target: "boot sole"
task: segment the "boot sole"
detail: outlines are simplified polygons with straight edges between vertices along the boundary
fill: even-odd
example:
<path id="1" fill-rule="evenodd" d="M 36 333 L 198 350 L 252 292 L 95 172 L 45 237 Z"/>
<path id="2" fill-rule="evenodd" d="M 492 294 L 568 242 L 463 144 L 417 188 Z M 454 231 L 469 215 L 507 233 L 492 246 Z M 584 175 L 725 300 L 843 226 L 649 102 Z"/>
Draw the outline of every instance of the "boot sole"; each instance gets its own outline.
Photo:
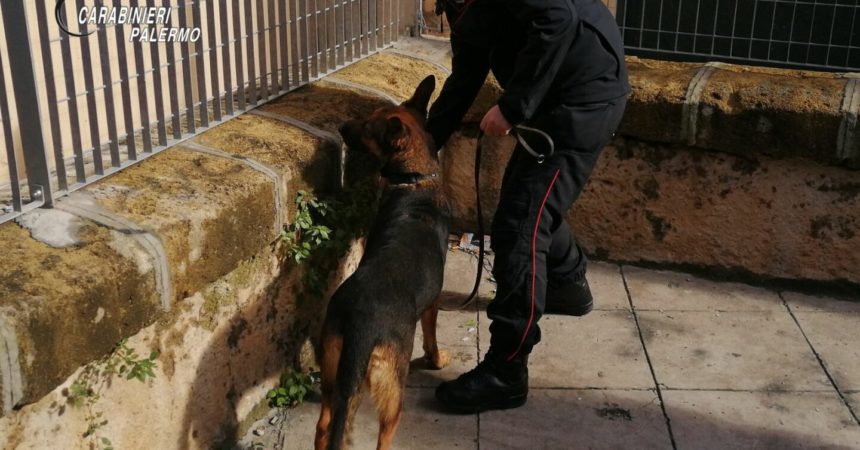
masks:
<path id="1" fill-rule="evenodd" d="M 444 403 L 445 406 L 451 410 L 458 413 L 467 414 L 483 412 L 493 410 L 501 410 L 517 408 L 524 405 L 527 400 L 527 393 L 514 396 L 492 402 L 479 405 L 469 405 L 467 406 Z"/>
<path id="2" fill-rule="evenodd" d="M 548 314 L 564 315 L 577 316 L 585 316 L 593 310 L 593 301 L 583 305 L 572 308 L 557 307 L 553 307 L 547 306 L 545 313 Z"/>

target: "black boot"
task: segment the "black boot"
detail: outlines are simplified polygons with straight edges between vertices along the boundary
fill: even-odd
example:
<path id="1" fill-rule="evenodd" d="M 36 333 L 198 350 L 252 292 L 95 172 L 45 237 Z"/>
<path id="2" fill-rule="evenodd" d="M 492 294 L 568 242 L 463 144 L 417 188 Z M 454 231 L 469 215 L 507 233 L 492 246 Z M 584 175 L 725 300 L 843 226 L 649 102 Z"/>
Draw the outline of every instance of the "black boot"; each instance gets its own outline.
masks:
<path id="1" fill-rule="evenodd" d="M 593 310 L 593 298 L 586 278 L 583 276 L 576 280 L 564 282 L 556 285 L 550 281 L 547 288 L 545 313 L 550 314 L 561 314 L 575 316 L 584 316 Z"/>
<path id="2" fill-rule="evenodd" d="M 514 408 L 524 405 L 527 399 L 528 387 L 527 355 L 519 356 L 508 362 L 505 356 L 494 354 L 492 349 L 475 369 L 465 373 L 455 380 L 441 383 L 436 390 L 436 398 L 447 407 L 454 411 L 462 413 L 474 413 L 489 410 Z"/>

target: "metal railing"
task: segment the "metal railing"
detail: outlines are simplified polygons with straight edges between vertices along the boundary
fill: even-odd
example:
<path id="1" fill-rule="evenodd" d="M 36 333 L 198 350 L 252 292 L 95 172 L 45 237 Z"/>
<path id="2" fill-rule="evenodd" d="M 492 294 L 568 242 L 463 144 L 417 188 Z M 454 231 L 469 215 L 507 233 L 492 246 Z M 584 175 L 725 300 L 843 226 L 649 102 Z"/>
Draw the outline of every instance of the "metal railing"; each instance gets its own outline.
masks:
<path id="1" fill-rule="evenodd" d="M 0 152 L 0 224 L 31 209 L 52 204 L 55 199 L 120 170 L 211 127 L 390 45 L 398 37 L 400 0 L 110 0 L 98 4 L 90 0 L 3 0 L 0 11 L 7 55 L 0 54 L 0 114 L 5 152 Z M 103 6 L 109 7 L 171 7 L 168 18 L 151 31 L 158 32 L 159 28 L 200 29 L 200 40 L 165 43 L 141 42 L 133 36 L 147 25 L 119 24 L 79 24 L 81 9 Z M 81 38 L 65 32 L 87 35 Z"/>
<path id="2" fill-rule="evenodd" d="M 702 61 L 706 60 L 721 61 L 780 67 L 843 72 L 860 71 L 860 3 L 856 0 L 618 0 L 616 18 L 624 37 L 625 48 L 629 54 L 667 59 Z"/>

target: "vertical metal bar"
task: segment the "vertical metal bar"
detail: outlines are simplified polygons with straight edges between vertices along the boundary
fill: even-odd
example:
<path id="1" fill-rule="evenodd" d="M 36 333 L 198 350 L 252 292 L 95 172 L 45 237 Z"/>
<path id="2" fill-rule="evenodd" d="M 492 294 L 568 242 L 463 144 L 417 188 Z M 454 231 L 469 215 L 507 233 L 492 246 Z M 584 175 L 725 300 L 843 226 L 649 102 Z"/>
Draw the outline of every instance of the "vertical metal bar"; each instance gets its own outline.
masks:
<path id="1" fill-rule="evenodd" d="M 796 15 L 796 3 L 792 3 L 792 15 L 789 35 L 787 40 L 788 44 L 785 61 L 787 62 L 790 60 L 791 52 L 791 48 L 793 40 L 793 33 Z M 753 23 L 753 31 L 755 27 L 755 23 Z"/>
<path id="2" fill-rule="evenodd" d="M 774 7 L 771 24 L 771 27 L 768 40 L 768 48 L 767 59 L 771 61 L 771 57 L 774 40 L 773 35 L 775 28 L 775 21 L 777 9 L 779 7 L 779 3 L 774 3 Z M 752 46 L 753 41 L 754 23 L 751 29 L 750 40 L 750 46 Z M 790 44 L 789 47 L 790 50 Z"/>
<path id="3" fill-rule="evenodd" d="M 76 94 L 75 71 L 72 62 L 70 36 L 62 36 L 60 44 L 61 50 L 61 56 L 64 72 L 62 76 L 65 85 L 66 95 L 68 99 L 67 104 L 68 109 L 71 139 L 74 156 L 75 177 L 77 182 L 82 183 L 86 181 L 86 177 L 81 139 L 80 122 L 78 111 L 78 104 Z M 67 24 L 65 8 L 61 8 L 57 11 L 61 19 Z M 52 61 L 46 61 L 49 65 Z"/>
<path id="4" fill-rule="evenodd" d="M 21 197 L 20 182 L 18 174 L 18 167 L 15 150 L 10 113 L 6 92 L 6 85 L 3 67 L 2 54 L 0 54 L 0 126 L 3 130 L 10 180 L 10 185 L 12 192 L 12 206 L 14 211 L 19 212 L 23 211 L 23 202 Z"/>
<path id="5" fill-rule="evenodd" d="M 292 84 L 293 87 L 300 85 L 302 80 L 302 75 L 300 70 L 301 62 L 299 47 L 299 40 L 300 28 L 299 15 L 298 0 L 290 0 L 290 42 L 290 63 L 292 70 L 293 81 Z"/>
<path id="6" fill-rule="evenodd" d="M 675 33 L 674 40 L 674 51 L 677 52 L 678 50 L 678 38 L 680 35 L 680 27 L 683 1 L 678 0 L 678 7 L 677 12 Z M 627 8 L 625 3 L 624 12 L 624 20 L 626 24 L 626 14 Z"/>
<path id="7" fill-rule="evenodd" d="M 697 5 L 695 19 L 696 21 L 694 27 L 694 31 L 692 51 L 697 53 L 697 39 L 699 35 L 698 30 L 699 21 L 701 4 L 701 0 L 697 0 Z M 757 2 L 759 0 L 752 0 Z M 644 15 L 644 10 L 643 13 Z"/>
<path id="8" fill-rule="evenodd" d="M 734 56 L 734 46 L 736 31 L 736 26 L 738 19 L 737 13 L 738 5 L 740 0 L 735 0 L 733 13 L 732 18 L 732 26 L 729 56 L 732 57 Z M 771 30 L 773 27 L 772 23 Z"/>
<path id="9" fill-rule="evenodd" d="M 335 40 L 337 48 L 337 65 L 343 65 L 345 62 L 347 49 L 345 33 L 347 5 L 347 1 L 343 0 L 335 0 L 337 5 L 336 24 L 336 38 Z"/>
<path id="10" fill-rule="evenodd" d="M 177 71 L 175 55 L 175 47 L 173 43 L 169 43 L 166 47 L 166 56 L 167 64 L 170 106 L 172 115 L 171 117 L 174 139 L 181 139 L 182 133 L 180 118 L 179 99 L 177 81 Z M 170 0 L 163 0 L 163 7 L 170 7 Z M 103 60 L 102 67 L 109 67 Z"/>
<path id="11" fill-rule="evenodd" d="M 232 5 L 232 11 L 234 38 L 235 43 L 234 48 L 234 55 L 236 71 L 238 107 L 241 111 L 246 109 L 246 97 L 247 93 L 245 88 L 244 73 L 245 75 L 244 62 L 243 47 L 242 19 L 242 14 L 248 14 L 241 10 L 240 0 L 233 0 Z"/>
<path id="12" fill-rule="evenodd" d="M 356 47 L 354 39 L 355 10 L 354 5 L 354 0 L 344 0 L 344 36 L 343 43 L 345 51 L 345 62 L 353 61 Z"/>
<path id="13" fill-rule="evenodd" d="M 657 34 L 657 43 L 656 47 L 659 51 L 661 48 L 660 44 L 662 36 L 663 29 L 662 24 L 663 22 L 664 0 L 660 0 L 659 9 L 658 21 Z M 715 19 L 716 22 L 716 16 Z"/>
<path id="14" fill-rule="evenodd" d="M 328 24 L 327 31 L 327 49 L 329 53 L 328 60 L 329 64 L 328 65 L 329 70 L 334 70 L 337 66 L 338 48 L 339 48 L 337 36 L 337 17 L 338 13 L 337 2 L 336 0 L 326 0 L 326 8 L 328 9 L 327 20 Z"/>
<path id="15" fill-rule="evenodd" d="M 812 15 L 810 21 L 810 28 L 807 41 L 805 58 L 804 59 L 804 63 L 809 64 L 809 59 L 810 49 L 812 46 L 812 37 L 814 32 L 815 24 L 815 18 L 818 7 L 817 0 L 813 0 L 813 10 Z"/>
<path id="16" fill-rule="evenodd" d="M 111 167 L 119 167 L 121 163 L 119 148 L 115 106 L 115 101 L 111 67 L 111 60 L 109 52 L 108 38 L 107 29 L 102 29 L 97 32 L 99 47 L 99 59 L 102 78 L 102 83 L 104 86 L 104 96 L 105 116 L 107 124 L 108 132 L 111 163 Z"/>
<path id="17" fill-rule="evenodd" d="M 382 0 L 384 6 L 383 15 L 383 32 L 382 36 L 383 40 L 383 45 L 386 46 L 391 42 L 392 29 L 393 9 L 393 0 Z"/>
<path id="18" fill-rule="evenodd" d="M 269 28 L 269 53 L 271 80 L 271 96 L 277 95 L 278 92 L 285 88 L 284 86 L 280 86 L 278 53 L 277 24 L 274 0 L 268 0 L 268 17 L 267 21 Z"/>
<path id="19" fill-rule="evenodd" d="M 639 47 L 644 48 L 643 42 L 644 28 L 644 20 L 647 8 L 647 0 L 642 0 L 642 7 L 639 31 Z M 697 7 L 696 21 L 698 19 L 698 5 Z M 695 47 L 695 35 L 694 37 L 694 49 Z"/>
<path id="20" fill-rule="evenodd" d="M 365 10 L 367 0 L 352 0 L 353 4 L 353 8 L 352 39 L 354 44 L 352 61 L 358 59 L 365 52 L 367 47 L 366 42 L 366 34 L 364 33 L 365 25 L 365 20 L 366 15 Z"/>
<path id="21" fill-rule="evenodd" d="M 717 36 L 717 30 L 719 11 L 719 0 L 717 0 L 714 14 L 714 18 L 712 26 L 712 34 L 711 38 L 712 40 L 711 44 L 710 55 L 714 56 L 716 38 Z"/>
<path id="22" fill-rule="evenodd" d="M 316 8 L 315 16 L 317 21 L 317 40 L 316 38 L 319 61 L 318 67 L 321 74 L 327 72 L 328 68 L 328 56 L 327 52 L 328 48 L 328 25 L 327 0 L 315 0 Z"/>
<path id="23" fill-rule="evenodd" d="M 377 8 L 377 48 L 380 48 L 384 46 L 387 40 L 388 26 L 389 0 L 376 0 Z"/>
<path id="24" fill-rule="evenodd" d="M 855 26 L 857 21 L 857 16 L 860 15 L 860 8 L 854 8 L 852 12 L 852 22 L 848 36 L 849 39 L 848 44 L 848 50 L 846 51 L 846 55 L 844 65 L 847 68 L 850 61 L 851 51 L 851 46 L 854 35 Z"/>
<path id="25" fill-rule="evenodd" d="M 228 18 L 230 17 L 228 10 L 228 3 L 224 1 L 219 3 L 220 7 L 220 42 L 222 54 L 222 66 L 224 82 L 224 89 L 226 109 L 226 115 L 234 115 L 234 102 L 232 82 L 230 52 L 230 38 Z M 237 14 L 234 10 L 233 14 Z"/>
<path id="26" fill-rule="evenodd" d="M 376 0 L 359 0 L 361 4 L 361 20 L 360 33 L 362 45 L 361 46 L 361 54 L 366 55 L 370 50 L 370 30 L 371 22 L 369 18 L 370 10 L 369 4 Z"/>
<path id="27" fill-rule="evenodd" d="M 755 37 L 755 25 L 757 13 L 757 8 L 760 0 L 754 0 L 754 8 L 752 18 L 750 36 L 750 45 L 748 49 L 747 59 L 751 58 L 751 54 Z"/>
<path id="28" fill-rule="evenodd" d="M 63 155 L 62 143 L 58 113 L 56 87 L 50 45 L 50 39 L 47 28 L 48 20 L 45 2 L 36 2 L 38 30 L 41 47 L 41 55 L 43 63 L 43 69 L 46 82 L 45 87 L 52 142 L 52 150 L 58 182 L 58 190 L 67 190 L 67 177 Z M 15 60 L 10 60 L 10 70 L 15 67 Z M 15 1 L 3 9 L 16 7 Z M 10 29 L 7 28 L 7 37 Z M 10 58 L 13 58 L 9 49 Z M 8 38 L 6 42 L 12 42 Z M 21 14 L 26 14 L 22 10 Z"/>
<path id="29" fill-rule="evenodd" d="M 205 54 L 206 52 L 205 43 L 202 35 L 195 45 L 196 59 L 195 57 L 196 65 L 197 88 L 199 103 L 200 117 L 201 127 L 209 127 L 209 115 L 208 106 L 209 100 L 206 85 L 206 77 Z M 192 18 L 194 27 L 202 27 L 201 4 L 201 0 L 193 0 L 192 7 Z"/>
<path id="30" fill-rule="evenodd" d="M 134 119 L 132 113 L 132 105 L 130 91 L 130 82 L 128 66 L 128 60 L 126 54 L 126 46 L 124 30 L 124 25 L 118 24 L 114 26 L 117 54 L 117 62 L 119 66 L 123 114 L 126 134 L 126 146 L 129 160 L 137 160 L 137 153 L 135 137 Z"/>
<path id="31" fill-rule="evenodd" d="M 307 8 L 307 2 L 310 0 L 297 0 L 299 6 L 298 13 L 298 19 L 300 20 L 301 27 L 300 31 L 301 41 L 300 45 L 302 68 L 302 82 L 308 82 L 310 74 L 308 55 L 308 31 Z"/>
<path id="32" fill-rule="evenodd" d="M 278 2 L 278 7 L 280 27 L 279 34 L 279 44 L 281 63 L 281 90 L 284 91 L 288 90 L 290 86 L 289 79 L 289 71 L 290 67 L 288 55 L 288 27 L 291 27 L 288 22 L 288 2 L 283 0 Z"/>
<path id="33" fill-rule="evenodd" d="M 256 64 L 255 64 L 253 13 L 252 4 L 252 0 L 245 0 L 245 34 L 247 55 L 246 60 L 248 68 L 248 105 L 256 105 L 258 96 L 256 86 Z"/>
<path id="34" fill-rule="evenodd" d="M 255 31 L 258 39 L 258 50 L 260 89 L 260 97 L 264 102 L 270 95 L 268 83 L 268 79 L 266 41 L 265 10 L 263 4 L 263 0 L 257 0 L 256 5 L 257 23 Z"/>
<path id="35" fill-rule="evenodd" d="M 181 53 L 183 72 L 183 82 L 185 102 L 187 127 L 189 133 L 195 133 L 196 129 L 196 125 L 192 85 L 193 76 L 191 70 L 191 66 L 189 44 L 187 40 L 181 42 Z M 187 11 L 185 6 L 181 2 L 179 8 L 180 28 L 188 28 Z M 182 2 L 185 0 L 178 0 Z"/>
<path id="36" fill-rule="evenodd" d="M 98 114 L 94 89 L 95 89 L 90 46 L 90 37 L 84 37 L 81 41 L 81 60 L 83 68 L 90 133 L 90 139 L 93 150 L 93 163 L 96 175 L 102 175 L 104 172 L 101 149 Z M 84 6 L 84 0 L 78 0 L 77 4 L 78 10 Z M 87 34 L 87 29 L 84 23 L 81 27 L 82 34 Z"/>
<path id="37" fill-rule="evenodd" d="M 142 43 L 138 41 L 133 43 L 135 72 L 137 79 L 138 102 L 140 109 L 140 119 L 143 129 L 142 133 L 144 152 L 151 152 L 153 148 L 151 140 L 150 124 L 150 120 L 148 104 L 148 93 L 146 85 L 146 79 Z M 132 0 L 130 4 L 133 9 L 139 7 L 139 0 Z"/>
<path id="38" fill-rule="evenodd" d="M 839 6 L 838 4 L 833 4 L 833 12 L 831 20 L 831 26 L 829 29 L 829 34 L 826 55 L 825 60 L 825 64 L 833 66 L 830 62 L 830 56 L 833 43 L 833 37 L 835 33 L 835 25 L 837 13 Z"/>
<path id="39" fill-rule="evenodd" d="M 160 53 L 161 45 L 150 45 L 151 57 L 151 61 L 153 69 L 153 88 L 155 100 L 155 104 L 157 123 L 157 128 L 158 144 L 161 146 L 167 146 L 167 139 L 165 118 L 164 105 L 164 88 L 162 82 L 162 71 Z M 148 7 L 156 7 L 156 0 L 147 0 Z M 79 0 L 82 4 L 84 0 Z"/>
<path id="40" fill-rule="evenodd" d="M 16 98 L 16 107 L 20 126 L 21 142 L 22 148 L 27 149 L 24 153 L 30 195 L 33 201 L 42 200 L 47 206 L 53 203 L 53 193 L 44 138 L 44 129 L 42 125 L 41 105 L 39 101 L 35 67 L 31 53 L 29 27 L 25 4 L 29 0 L 7 0 L 3 2 L 2 11 L 6 42 L 16 42 L 17 45 L 8 45 L 9 65 Z"/>
<path id="41" fill-rule="evenodd" d="M 309 31 L 307 37 L 308 48 L 310 69 L 310 75 L 312 79 L 319 78 L 319 72 L 318 39 L 318 30 L 317 9 L 316 0 L 306 0 L 310 9 L 308 16 L 308 27 Z"/>
<path id="42" fill-rule="evenodd" d="M 619 8 L 621 17 L 620 28 L 622 43 L 626 41 L 627 24 L 627 20 L 629 9 L 628 4 L 629 0 L 620 0 L 620 8 Z M 616 14 L 616 23 L 618 23 L 618 14 Z M 680 6 L 681 2 L 679 0 L 679 11 L 681 10 Z"/>
<path id="43" fill-rule="evenodd" d="M 221 92 L 218 65 L 218 57 L 215 20 L 215 2 L 212 0 L 206 0 L 206 11 L 208 34 L 208 50 L 210 58 L 210 64 L 209 71 L 211 78 L 211 89 L 213 100 L 213 113 L 215 121 L 220 121 L 222 117 L 221 98 Z"/>
<path id="44" fill-rule="evenodd" d="M 368 8 L 368 25 L 366 29 L 368 37 L 368 53 L 376 50 L 378 41 L 378 31 L 377 8 L 377 0 L 367 0 Z"/>

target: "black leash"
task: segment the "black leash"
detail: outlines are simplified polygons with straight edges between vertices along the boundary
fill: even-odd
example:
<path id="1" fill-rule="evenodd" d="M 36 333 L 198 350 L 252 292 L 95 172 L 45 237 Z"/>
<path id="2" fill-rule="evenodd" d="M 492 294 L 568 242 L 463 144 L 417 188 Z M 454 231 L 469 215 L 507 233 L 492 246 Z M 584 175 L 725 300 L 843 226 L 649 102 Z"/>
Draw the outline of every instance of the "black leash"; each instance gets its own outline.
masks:
<path id="1" fill-rule="evenodd" d="M 479 248 L 478 263 L 476 278 L 472 292 L 468 297 L 460 306 L 461 309 L 467 307 L 477 296 L 482 278 L 485 255 L 485 245 L 483 217 L 482 211 L 480 189 L 480 168 L 482 149 L 482 139 L 484 135 L 483 131 L 479 130 L 477 138 L 477 142 L 475 156 L 474 171 L 476 202 L 477 212 Z"/>
<path id="2" fill-rule="evenodd" d="M 482 278 L 485 256 L 485 239 L 483 215 L 482 211 L 480 191 L 480 167 L 482 151 L 482 139 L 484 136 L 484 131 L 480 130 L 478 131 L 474 165 L 475 169 L 474 177 L 475 181 L 476 202 L 478 226 L 479 246 L 478 265 L 475 283 L 472 292 L 464 302 L 460 305 L 460 310 L 469 305 L 477 296 Z M 554 153 L 554 143 L 551 137 L 546 133 L 539 129 L 518 125 L 509 131 L 518 141 L 524 149 L 527 152 L 537 159 L 538 164 L 542 164 L 546 158 Z M 520 131 L 524 131 L 536 133 L 542 137 L 547 141 L 549 150 L 548 155 L 535 151 L 521 135 Z"/>

